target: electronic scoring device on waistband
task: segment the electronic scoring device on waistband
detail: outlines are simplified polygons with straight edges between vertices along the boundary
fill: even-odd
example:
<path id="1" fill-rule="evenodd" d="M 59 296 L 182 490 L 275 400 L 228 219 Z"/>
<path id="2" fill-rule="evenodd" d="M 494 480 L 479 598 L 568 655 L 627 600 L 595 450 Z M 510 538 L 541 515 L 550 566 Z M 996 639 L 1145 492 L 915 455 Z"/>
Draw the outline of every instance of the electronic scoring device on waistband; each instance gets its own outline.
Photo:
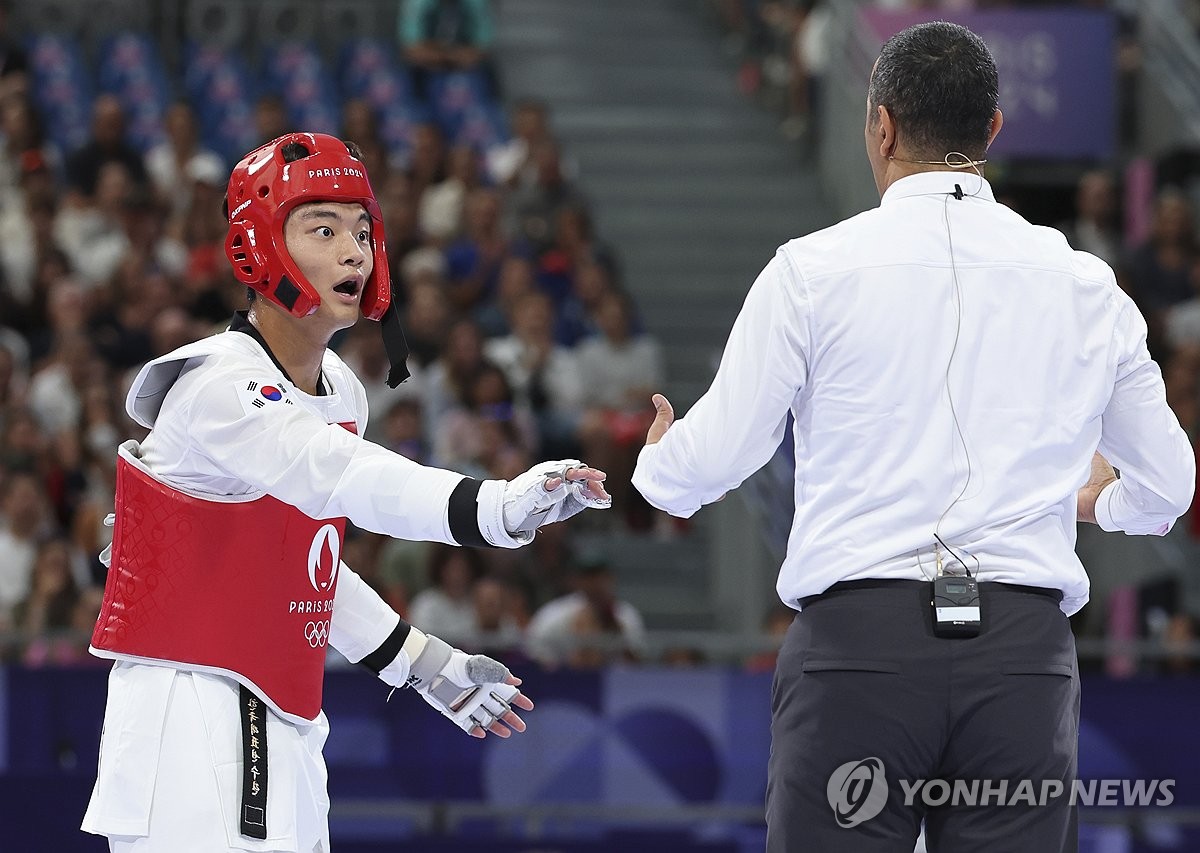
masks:
<path id="1" fill-rule="evenodd" d="M 931 603 L 933 614 L 933 628 L 935 636 L 947 638 L 963 638 L 979 636 L 981 623 L 980 593 L 977 581 L 970 576 L 940 575 L 931 582 Z"/>

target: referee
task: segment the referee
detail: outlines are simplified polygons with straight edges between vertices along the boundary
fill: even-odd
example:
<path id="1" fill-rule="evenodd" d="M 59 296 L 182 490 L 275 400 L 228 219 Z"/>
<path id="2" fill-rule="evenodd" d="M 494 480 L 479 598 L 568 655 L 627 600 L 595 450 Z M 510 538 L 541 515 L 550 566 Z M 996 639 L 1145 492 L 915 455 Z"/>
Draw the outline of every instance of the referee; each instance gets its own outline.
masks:
<path id="1" fill-rule="evenodd" d="M 1063 783 L 1069 793 L 1076 771 L 1079 687 L 1075 648 L 1067 617 L 1086 604 L 1090 582 L 1073 549 L 1077 519 L 1129 534 L 1163 535 L 1190 504 L 1195 476 L 1193 451 L 1166 401 L 1161 373 L 1146 351 L 1146 322 L 1103 261 L 1070 248 L 1060 232 L 1030 224 L 996 200 L 983 174 L 987 148 L 1002 128 L 995 63 L 983 41 L 961 26 L 937 21 L 903 30 L 885 44 L 870 77 L 865 128 L 866 147 L 881 206 L 782 246 L 756 280 L 734 325 L 712 387 L 677 424 L 663 396 L 632 481 L 652 505 L 684 518 L 737 486 L 771 457 L 794 416 L 795 517 L 776 589 L 798 613 L 783 643 L 774 683 L 767 795 L 768 850 L 911 853 L 923 819 L 930 851 L 1076 851 L 1078 815 L 1065 795 L 1036 806 L 906 804 L 899 780 L 1001 780 Z"/>

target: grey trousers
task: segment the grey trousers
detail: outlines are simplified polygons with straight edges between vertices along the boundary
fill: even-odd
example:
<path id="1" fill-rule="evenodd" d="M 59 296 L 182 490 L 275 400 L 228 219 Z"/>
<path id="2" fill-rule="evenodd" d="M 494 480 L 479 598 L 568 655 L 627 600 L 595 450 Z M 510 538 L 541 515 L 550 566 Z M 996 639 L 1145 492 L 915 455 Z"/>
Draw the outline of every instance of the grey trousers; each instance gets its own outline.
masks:
<path id="1" fill-rule="evenodd" d="M 934 637 L 927 581 L 877 581 L 854 588 L 835 587 L 804 606 L 789 629 L 779 656 L 772 694 L 772 741 L 766 802 L 769 853 L 912 853 L 923 819 L 929 853 L 1057 853 L 1077 850 L 1077 809 L 1068 801 L 1076 773 L 1080 689 L 1074 639 L 1057 599 L 1026 587 L 981 583 L 982 633 L 973 639 Z M 941 803 L 943 787 L 915 788 L 916 780 L 961 780 L 959 795 Z M 1031 779 L 1042 806 L 1016 796 L 1024 779 Z M 1062 783 L 1063 794 L 1052 798 L 1055 781 Z M 908 806 L 903 780 L 912 792 Z M 968 786 L 976 779 L 976 796 Z"/>

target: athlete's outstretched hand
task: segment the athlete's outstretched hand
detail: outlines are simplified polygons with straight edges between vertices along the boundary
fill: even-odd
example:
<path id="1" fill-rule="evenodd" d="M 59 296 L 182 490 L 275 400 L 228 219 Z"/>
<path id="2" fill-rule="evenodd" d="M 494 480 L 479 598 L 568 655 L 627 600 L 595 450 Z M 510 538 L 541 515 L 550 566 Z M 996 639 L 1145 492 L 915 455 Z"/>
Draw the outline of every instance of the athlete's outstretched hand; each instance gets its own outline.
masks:
<path id="1" fill-rule="evenodd" d="M 543 525 L 567 519 L 588 508 L 607 509 L 611 507 L 611 498 L 604 488 L 603 482 L 607 475 L 602 471 L 588 467 L 578 460 L 567 459 L 540 463 L 507 483 L 504 490 L 503 509 L 505 528 L 512 535 L 531 534 Z"/>
<path id="2" fill-rule="evenodd" d="M 425 647 L 412 665 L 409 682 L 428 703 L 473 737 L 483 738 L 489 733 L 506 738 L 514 731 L 525 732 L 526 724 L 513 708 L 529 711 L 534 708 L 533 702 L 517 689 L 522 681 L 511 674 L 503 664 L 483 655 L 469 655 L 451 647 L 439 638 L 429 635 Z"/>

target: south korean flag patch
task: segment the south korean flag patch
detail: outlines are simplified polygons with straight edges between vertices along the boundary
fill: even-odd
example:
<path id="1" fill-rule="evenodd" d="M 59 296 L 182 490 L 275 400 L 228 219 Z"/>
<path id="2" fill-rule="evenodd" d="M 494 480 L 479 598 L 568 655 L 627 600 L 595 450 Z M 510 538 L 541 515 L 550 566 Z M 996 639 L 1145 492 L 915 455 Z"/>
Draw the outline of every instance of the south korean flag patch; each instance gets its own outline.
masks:
<path id="1" fill-rule="evenodd" d="M 267 409 L 272 406 L 283 405 L 294 405 L 287 388 L 280 384 L 250 380 L 241 383 L 238 387 L 239 398 L 247 414 L 251 414 L 257 411 Z"/>

